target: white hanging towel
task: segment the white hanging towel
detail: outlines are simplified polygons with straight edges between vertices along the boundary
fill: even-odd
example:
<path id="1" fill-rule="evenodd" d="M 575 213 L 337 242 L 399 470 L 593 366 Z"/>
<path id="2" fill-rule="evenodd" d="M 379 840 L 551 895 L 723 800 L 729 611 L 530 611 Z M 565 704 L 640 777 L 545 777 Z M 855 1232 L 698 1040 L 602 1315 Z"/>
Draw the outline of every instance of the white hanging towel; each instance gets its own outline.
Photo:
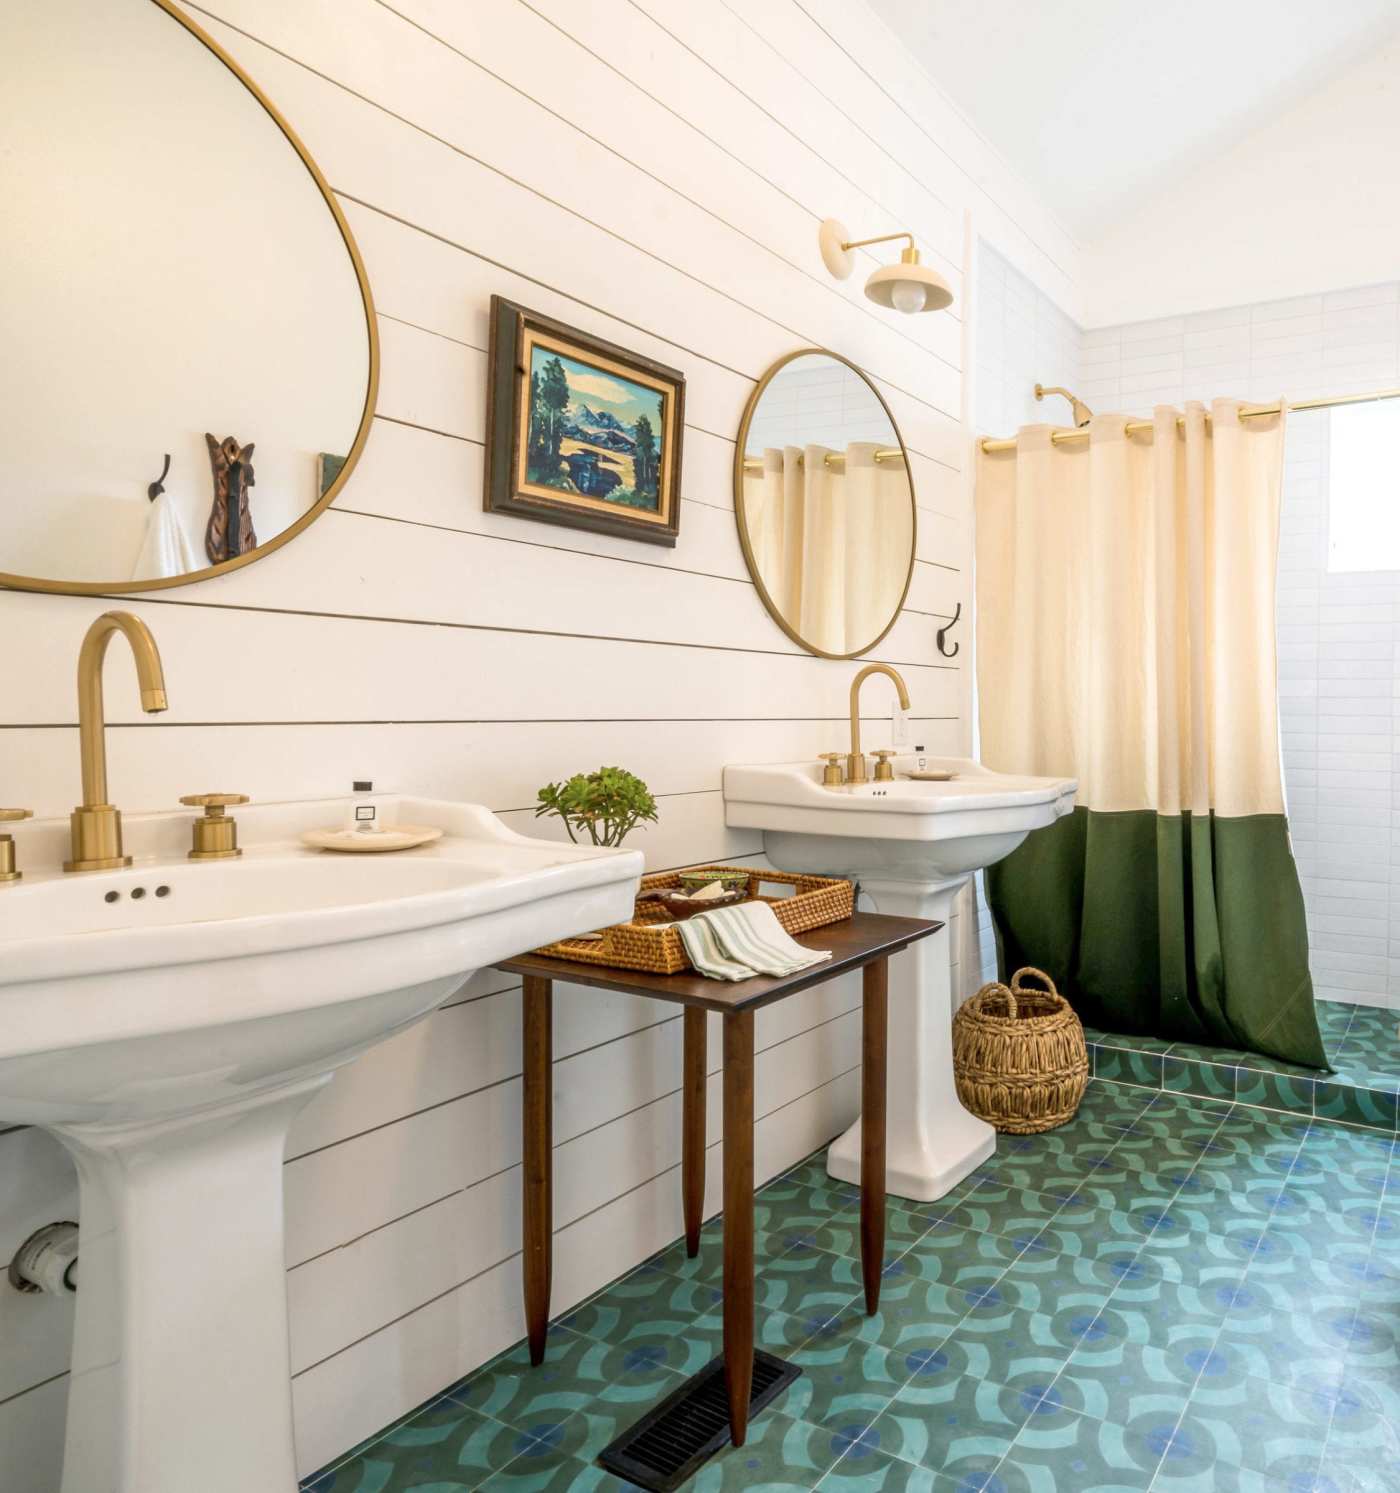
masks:
<path id="1" fill-rule="evenodd" d="M 169 578 L 190 573 L 205 567 L 206 563 L 198 558 L 186 532 L 174 500 L 168 493 L 161 493 L 151 502 L 146 531 L 131 577 L 135 581 Z"/>

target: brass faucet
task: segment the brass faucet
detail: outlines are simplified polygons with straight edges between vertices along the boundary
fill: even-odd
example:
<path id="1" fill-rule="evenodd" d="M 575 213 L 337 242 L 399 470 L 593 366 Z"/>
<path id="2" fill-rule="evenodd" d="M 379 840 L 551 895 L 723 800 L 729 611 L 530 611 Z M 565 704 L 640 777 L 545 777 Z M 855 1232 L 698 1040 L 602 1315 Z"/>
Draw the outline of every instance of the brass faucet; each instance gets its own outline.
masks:
<path id="1" fill-rule="evenodd" d="M 847 759 L 847 782 L 853 784 L 867 782 L 866 766 L 860 739 L 859 694 L 863 682 L 873 674 L 880 673 L 890 678 L 896 686 L 900 705 L 906 712 L 910 707 L 910 700 L 905 682 L 896 670 L 884 664 L 873 664 L 862 669 L 852 682 L 850 698 L 851 751 Z M 888 767 L 888 763 L 881 763 L 882 767 Z"/>
<path id="2" fill-rule="evenodd" d="M 160 654 L 151 632 L 140 619 L 129 613 L 111 610 L 98 617 L 85 635 L 78 662 L 78 700 L 83 803 L 71 815 L 71 859 L 64 864 L 65 871 L 72 872 L 113 869 L 130 865 L 132 858 L 123 854 L 120 812 L 107 801 L 108 792 L 103 693 L 103 667 L 111 638 L 118 630 L 126 636 L 135 658 L 143 711 L 156 714 L 168 708 Z"/>

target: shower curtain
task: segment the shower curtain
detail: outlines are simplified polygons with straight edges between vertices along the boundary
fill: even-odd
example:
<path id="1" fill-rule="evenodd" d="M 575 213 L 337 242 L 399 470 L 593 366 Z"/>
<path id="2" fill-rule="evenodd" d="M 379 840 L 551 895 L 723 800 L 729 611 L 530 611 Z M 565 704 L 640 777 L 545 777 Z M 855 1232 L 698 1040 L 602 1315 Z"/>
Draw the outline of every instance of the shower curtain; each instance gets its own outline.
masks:
<path id="1" fill-rule="evenodd" d="M 840 451 L 821 445 L 764 449 L 762 471 L 746 474 L 744 499 L 746 527 L 758 574 L 782 616 L 811 644 L 831 654 L 846 654 L 869 647 L 884 629 L 903 589 L 907 572 L 911 518 L 908 482 L 903 465 L 877 462 L 878 444 L 857 441 Z"/>
<path id="2" fill-rule="evenodd" d="M 978 680 L 982 757 L 995 770 L 1079 778 L 1077 808 L 988 871 L 986 883 L 1003 971 L 1030 963 L 1052 972 L 1085 1021 L 1109 1030 L 1224 1045 L 1320 1068 L 1327 1066 L 1315 1016 L 1303 903 L 1284 813 L 1276 702 L 1275 585 L 1284 417 L 1241 419 L 1235 400 L 1203 407 L 1157 408 L 1151 433 L 1125 434 L 1126 416 L 1096 416 L 1087 441 L 1054 445 L 1044 425 L 1021 430 L 1015 451 L 979 453 L 976 510 Z"/>

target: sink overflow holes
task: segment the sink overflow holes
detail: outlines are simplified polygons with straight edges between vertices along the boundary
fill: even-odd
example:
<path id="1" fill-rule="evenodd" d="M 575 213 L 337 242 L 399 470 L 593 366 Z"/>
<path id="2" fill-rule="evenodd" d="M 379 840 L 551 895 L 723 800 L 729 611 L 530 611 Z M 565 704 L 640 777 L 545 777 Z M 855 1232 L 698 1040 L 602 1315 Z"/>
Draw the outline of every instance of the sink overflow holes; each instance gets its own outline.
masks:
<path id="1" fill-rule="evenodd" d="M 119 901 L 122 894 L 116 890 L 110 890 L 104 894 L 104 901 L 110 904 Z M 129 895 L 132 900 L 142 900 L 146 895 L 146 888 L 138 886 L 132 889 Z M 156 886 L 154 895 L 158 898 L 168 897 L 172 889 L 167 885 L 163 884 Z"/>

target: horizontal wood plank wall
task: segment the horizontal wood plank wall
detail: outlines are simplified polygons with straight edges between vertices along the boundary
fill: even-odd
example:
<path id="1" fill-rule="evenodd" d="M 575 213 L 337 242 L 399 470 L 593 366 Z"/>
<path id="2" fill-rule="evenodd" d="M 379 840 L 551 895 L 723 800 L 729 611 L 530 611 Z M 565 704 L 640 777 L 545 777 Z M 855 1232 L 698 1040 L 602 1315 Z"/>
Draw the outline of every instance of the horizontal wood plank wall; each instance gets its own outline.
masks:
<path id="1" fill-rule="evenodd" d="M 168 807 L 182 793 L 225 787 L 268 799 L 335 794 L 365 775 L 388 787 L 485 802 L 531 833 L 534 790 L 547 779 L 612 761 L 639 771 L 658 793 L 662 822 L 636 838 L 654 868 L 725 858 L 763 864 L 760 836 L 725 829 L 719 776 L 725 762 L 806 757 L 842 744 L 851 667 L 806 656 L 769 621 L 748 578 L 735 534 L 730 476 L 734 431 L 757 376 L 794 346 L 826 344 L 866 366 L 901 423 L 918 492 L 918 563 L 906 610 L 874 656 L 898 665 L 915 696 L 915 739 L 935 753 L 966 749 L 969 646 L 955 662 L 938 654 L 933 633 L 969 596 L 970 527 L 962 414 L 964 217 L 1062 304 L 1073 299 L 1072 245 L 864 7 L 846 0 L 771 0 L 744 6 L 674 0 L 392 0 L 222 0 L 193 12 L 278 102 L 327 174 L 360 241 L 378 303 L 384 363 L 379 411 L 360 467 L 331 512 L 294 544 L 235 576 L 125 602 L 151 624 L 165 657 L 172 709 L 155 724 L 139 714 L 129 659 L 113 649 L 107 686 L 112 782 L 126 809 Z M 287 1160 L 288 1257 L 299 1456 L 303 1472 L 322 1465 L 519 1337 L 519 986 L 484 970 L 443 1010 L 346 1070 L 298 1122 Z M 685 369 L 688 385 L 681 541 L 672 552 L 481 512 L 487 302 L 495 291 Z M 653 1005 L 564 988 L 557 1013 L 557 1307 L 576 1301 L 679 1233 L 680 1020 Z M 7 666 L 0 698 L 0 796 L 50 815 L 68 812 L 78 785 L 73 670 L 79 641 L 100 600 L 0 593 Z M 819 1145 L 854 1117 L 858 1087 L 858 988 L 844 980 L 759 1015 L 758 1166 L 766 1177 Z M 53 1493 L 59 1475 L 71 1306 L 0 1290 L 0 1485 L 9 1493 Z M 815 251 L 816 224 L 831 214 L 866 232 L 908 225 L 960 297 L 949 314 L 904 320 L 877 310 L 859 294 L 872 254 L 844 286 L 826 277 Z M 75 1176 L 59 1148 L 37 1130 L 0 1132 L 0 1262 L 39 1223 L 75 1215 Z M 866 739 L 878 744 L 889 709 L 872 688 Z M 718 1040 L 712 1040 L 710 1142 L 717 1142 Z"/>

